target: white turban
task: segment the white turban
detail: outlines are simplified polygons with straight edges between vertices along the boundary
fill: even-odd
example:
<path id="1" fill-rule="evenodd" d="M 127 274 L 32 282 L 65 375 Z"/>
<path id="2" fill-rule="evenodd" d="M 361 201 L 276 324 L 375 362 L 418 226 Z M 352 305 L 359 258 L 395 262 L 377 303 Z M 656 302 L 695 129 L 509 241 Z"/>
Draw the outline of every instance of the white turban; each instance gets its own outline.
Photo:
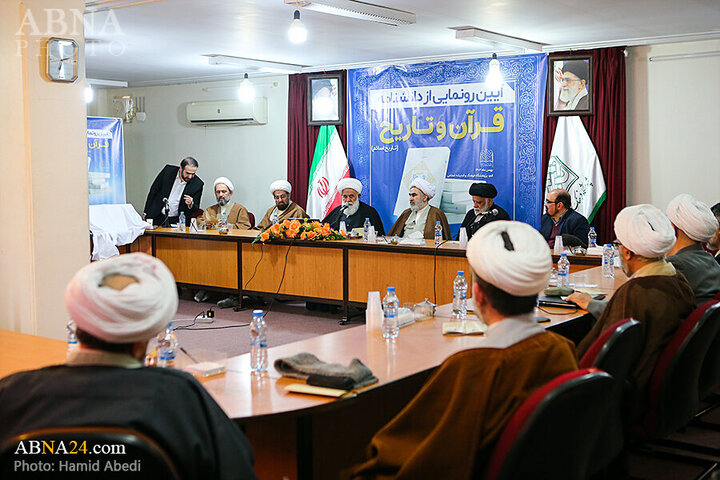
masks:
<path id="1" fill-rule="evenodd" d="M 226 185 L 231 192 L 234 192 L 234 187 L 231 181 L 226 177 L 218 177 L 214 182 L 214 189 L 218 184 L 222 184 Z"/>
<path id="2" fill-rule="evenodd" d="M 666 213 L 671 222 L 693 240 L 699 242 L 707 242 L 713 237 L 718 227 L 718 222 L 711 210 L 707 205 L 688 194 L 680 194 L 670 201 L 666 209 Z"/>
<path id="3" fill-rule="evenodd" d="M 519 296 L 529 296 L 537 294 L 547 286 L 552 268 L 552 259 L 550 250 L 546 241 L 539 232 L 527 224 L 516 221 L 496 221 L 488 224 L 472 236 L 467 245 L 466 254 L 469 263 L 475 273 L 483 280 L 512 295 Z"/>
<path id="4" fill-rule="evenodd" d="M 159 260 L 143 253 L 132 253 L 89 264 L 77 272 L 66 288 L 65 296 L 66 308 L 79 328 L 102 340 L 112 343 L 131 343 L 148 340 L 165 327 L 175 314 L 178 306 L 178 298 L 176 286 L 173 276 L 167 267 Z M 110 275 L 122 275 L 134 277 L 137 281 L 120 290 L 107 286 L 101 286 L 103 279 Z"/>
<path id="5" fill-rule="evenodd" d="M 286 191 L 289 195 L 292 191 L 292 188 L 290 183 L 285 180 L 275 180 L 270 186 L 270 193 L 273 195 L 275 191 L 279 190 Z"/>
<path id="6" fill-rule="evenodd" d="M 676 240 L 672 225 L 666 215 L 652 204 L 642 204 L 625 208 L 618 213 L 614 223 L 614 229 L 617 239 L 628 249 L 636 254 L 649 258 L 662 257 L 672 248 Z"/>
<path id="7" fill-rule="evenodd" d="M 352 189 L 356 191 L 359 196 L 362 191 L 362 183 L 358 180 L 354 178 L 348 178 L 350 177 L 341 179 L 338 183 L 338 191 L 342 193 L 343 190 L 348 188 Z"/>
<path id="8" fill-rule="evenodd" d="M 420 190 L 431 199 L 435 196 L 435 186 L 431 183 L 424 179 L 420 177 L 416 177 L 410 185 L 410 188 L 416 188 Z"/>

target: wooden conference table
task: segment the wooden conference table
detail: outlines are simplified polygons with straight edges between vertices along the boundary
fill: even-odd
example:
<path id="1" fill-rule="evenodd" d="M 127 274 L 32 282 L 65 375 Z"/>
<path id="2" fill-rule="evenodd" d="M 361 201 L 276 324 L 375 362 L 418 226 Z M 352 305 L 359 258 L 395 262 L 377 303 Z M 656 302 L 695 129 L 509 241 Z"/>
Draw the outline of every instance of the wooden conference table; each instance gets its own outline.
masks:
<path id="1" fill-rule="evenodd" d="M 364 326 L 349 327 L 340 331 L 269 349 L 270 370 L 267 375 L 259 376 L 250 374 L 249 354 L 229 358 L 225 374 L 200 381 L 229 416 L 243 426 L 255 452 L 255 467 L 259 478 L 317 479 L 337 478 L 338 472 L 362 460 L 365 448 L 374 432 L 395 415 L 417 392 L 428 377 L 445 358 L 459 351 L 480 345 L 482 336 L 442 336 L 441 329 L 450 312 L 449 304 L 439 308 L 434 318 L 403 328 L 396 342 L 386 342 L 378 331 L 368 332 Z M 285 386 L 298 380 L 281 377 L 272 367 L 274 360 L 308 351 L 323 360 L 347 365 L 352 358 L 358 358 L 372 370 L 380 382 L 358 392 L 356 396 L 339 400 L 325 397 L 286 393 Z M 17 371 L 62 362 L 65 354 L 65 342 L 0 330 L 0 342 L 9 347 L 0 352 L 0 377 Z M 614 280 L 603 278 L 599 267 L 570 274 L 576 288 L 611 294 L 627 279 L 618 269 Z M 546 327 L 557 332 L 583 319 L 587 312 L 554 308 L 552 313 L 536 311 L 537 315 L 551 318 Z M 270 336 L 273 322 L 270 317 Z"/>
<path id="2" fill-rule="evenodd" d="M 232 230 L 228 235 L 219 235 L 216 229 L 198 233 L 184 233 L 168 228 L 159 228 L 147 232 L 132 244 L 128 251 L 143 251 L 160 259 L 169 267 L 179 284 L 199 288 L 208 288 L 240 295 L 267 295 L 342 305 L 345 319 L 350 305 L 364 306 L 369 291 L 385 292 L 388 286 L 395 286 L 400 302 L 420 302 L 427 298 L 437 304 L 452 302 L 452 283 L 458 270 L 468 270 L 465 250 L 460 248 L 458 242 L 446 242 L 436 249 L 432 241 L 428 240 L 421 246 L 391 245 L 382 241 L 376 244 L 363 243 L 362 239 L 337 241 L 275 241 L 265 244 L 251 244 L 259 232 L 250 230 Z M 583 256 L 570 256 L 571 272 L 600 265 L 601 257 Z"/>

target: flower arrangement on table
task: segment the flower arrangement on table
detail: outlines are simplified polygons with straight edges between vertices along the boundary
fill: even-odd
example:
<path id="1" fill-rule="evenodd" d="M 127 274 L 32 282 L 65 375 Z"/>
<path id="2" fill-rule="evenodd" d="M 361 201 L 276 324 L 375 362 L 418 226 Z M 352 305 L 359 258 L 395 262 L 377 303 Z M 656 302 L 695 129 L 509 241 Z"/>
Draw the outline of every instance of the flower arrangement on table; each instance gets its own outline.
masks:
<path id="1" fill-rule="evenodd" d="M 293 220 L 286 220 L 281 223 L 274 224 L 264 230 L 254 239 L 253 243 L 260 241 L 264 243 L 272 240 L 281 239 L 286 239 L 309 240 L 315 241 L 322 240 L 341 240 L 347 238 L 346 234 L 332 229 L 327 223 L 322 223 L 318 221 L 300 220 L 295 219 Z"/>

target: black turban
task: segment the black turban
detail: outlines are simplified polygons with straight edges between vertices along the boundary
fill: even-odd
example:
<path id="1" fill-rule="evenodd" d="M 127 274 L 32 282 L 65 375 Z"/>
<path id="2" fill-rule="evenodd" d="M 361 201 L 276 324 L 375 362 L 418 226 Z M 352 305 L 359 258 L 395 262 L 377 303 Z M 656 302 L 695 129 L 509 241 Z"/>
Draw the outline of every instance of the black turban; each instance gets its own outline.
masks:
<path id="1" fill-rule="evenodd" d="M 569 72 L 575 75 L 581 79 L 587 82 L 588 78 L 588 68 L 589 62 L 582 60 L 572 60 L 564 63 L 562 68 L 563 72 Z"/>
<path id="2" fill-rule="evenodd" d="M 487 198 L 494 198 L 497 196 L 497 192 L 496 188 L 493 184 L 487 183 L 474 183 L 470 186 L 469 193 L 472 196 L 477 196 Z"/>

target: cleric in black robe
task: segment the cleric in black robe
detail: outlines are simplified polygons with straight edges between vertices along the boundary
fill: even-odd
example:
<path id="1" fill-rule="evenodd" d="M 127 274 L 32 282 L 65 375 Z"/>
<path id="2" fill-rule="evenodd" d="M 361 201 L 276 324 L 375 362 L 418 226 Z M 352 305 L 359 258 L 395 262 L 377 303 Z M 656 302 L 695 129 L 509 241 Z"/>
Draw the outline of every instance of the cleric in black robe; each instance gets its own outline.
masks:
<path id="1" fill-rule="evenodd" d="M 344 221 L 348 232 L 355 228 L 362 228 L 364 225 L 365 218 L 369 218 L 371 225 L 374 226 L 376 233 L 381 236 L 386 234 L 385 233 L 381 218 L 375 209 L 369 205 L 359 200 L 362 190 L 362 185 L 359 180 L 352 178 L 343 178 L 338 184 L 338 190 L 342 193 L 343 204 L 337 207 L 330 212 L 322 222 L 330 224 L 331 228 L 339 230 L 341 221 Z"/>
<path id="2" fill-rule="evenodd" d="M 132 253 L 85 265 L 73 278 L 67 288 L 65 298 L 67 310 L 76 324 L 79 347 L 70 354 L 66 364 L 15 373 L 0 380 L 0 444 L 23 433 L 39 429 L 98 426 L 127 428 L 148 436 L 160 445 L 184 479 L 257 479 L 253 469 L 253 452 L 241 428 L 231 420 L 200 383 L 188 373 L 172 368 L 144 367 L 143 362 L 149 340 L 166 327 L 177 311 L 178 299 L 175 281 L 170 271 L 160 260 L 142 253 Z M 102 468 L 116 457 L 104 455 L 100 464 Z M 76 438 L 79 446 L 84 437 L 78 432 Z M 61 478 L 68 477 L 62 474 L 48 477 Z"/>
<path id="3" fill-rule="evenodd" d="M 489 183 L 473 183 L 470 187 L 469 192 L 473 200 L 474 208 L 468 211 L 460 227 L 467 229 L 468 239 L 478 230 L 483 226 L 495 220 L 511 220 L 509 214 L 501 207 L 494 203 L 494 199 L 497 195 L 497 191 L 495 186 Z"/>

